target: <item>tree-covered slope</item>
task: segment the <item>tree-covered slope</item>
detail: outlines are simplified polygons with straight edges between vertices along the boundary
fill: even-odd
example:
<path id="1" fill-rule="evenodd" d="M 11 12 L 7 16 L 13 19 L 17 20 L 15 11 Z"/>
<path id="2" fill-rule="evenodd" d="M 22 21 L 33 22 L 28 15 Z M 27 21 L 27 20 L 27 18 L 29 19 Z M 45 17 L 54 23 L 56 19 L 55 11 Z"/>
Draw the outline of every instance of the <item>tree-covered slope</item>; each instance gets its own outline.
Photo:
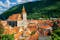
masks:
<path id="1" fill-rule="evenodd" d="M 22 6 L 24 5 L 26 9 L 27 13 L 27 18 L 29 19 L 33 18 L 34 19 L 39 19 L 41 17 L 46 17 L 44 18 L 53 17 L 60 17 L 59 14 L 60 16 L 60 1 L 56 0 L 44 0 L 40 1 L 32 2 L 21 4 L 17 4 L 19 5 L 14 6 L 6 11 L 2 14 L 0 15 L 0 19 L 4 19 L 2 20 L 6 19 L 11 15 L 17 13 L 21 13 Z"/>

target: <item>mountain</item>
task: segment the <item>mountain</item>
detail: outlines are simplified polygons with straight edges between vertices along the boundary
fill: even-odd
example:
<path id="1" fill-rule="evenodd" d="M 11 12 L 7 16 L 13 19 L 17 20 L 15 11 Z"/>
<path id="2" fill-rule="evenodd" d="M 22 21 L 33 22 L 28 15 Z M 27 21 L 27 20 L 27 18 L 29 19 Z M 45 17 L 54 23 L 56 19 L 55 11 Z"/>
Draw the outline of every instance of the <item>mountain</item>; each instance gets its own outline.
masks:
<path id="1" fill-rule="evenodd" d="M 18 5 L 12 7 L 0 15 L 0 19 L 5 20 L 6 19 L 11 15 L 17 13 L 21 13 L 22 6 L 24 5 L 26 9 L 27 13 L 27 18 L 30 19 L 38 19 L 42 17 L 45 18 L 47 18 L 54 17 L 52 18 L 57 17 L 55 18 L 60 17 L 60 1 L 56 0 L 43 0 L 41 1 L 31 2 L 22 4 L 18 4 Z"/>

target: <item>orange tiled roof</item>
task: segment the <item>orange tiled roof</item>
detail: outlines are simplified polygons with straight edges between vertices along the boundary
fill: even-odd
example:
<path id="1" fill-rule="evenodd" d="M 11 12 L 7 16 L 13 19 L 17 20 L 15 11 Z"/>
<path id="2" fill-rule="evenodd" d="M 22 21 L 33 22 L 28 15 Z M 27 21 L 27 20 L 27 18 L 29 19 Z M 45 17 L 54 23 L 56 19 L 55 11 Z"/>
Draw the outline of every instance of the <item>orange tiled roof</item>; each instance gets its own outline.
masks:
<path id="1" fill-rule="evenodd" d="M 12 20 L 17 20 L 18 19 L 18 15 L 21 19 L 21 14 L 14 14 L 8 17 L 10 18 L 7 19 Z"/>
<path id="2" fill-rule="evenodd" d="M 29 24 L 28 27 L 31 32 L 34 31 L 38 30 L 37 29 L 37 25 L 35 24 Z"/>
<path id="3" fill-rule="evenodd" d="M 50 26 L 48 25 L 45 26 L 43 25 L 39 28 L 46 29 L 50 28 Z"/>

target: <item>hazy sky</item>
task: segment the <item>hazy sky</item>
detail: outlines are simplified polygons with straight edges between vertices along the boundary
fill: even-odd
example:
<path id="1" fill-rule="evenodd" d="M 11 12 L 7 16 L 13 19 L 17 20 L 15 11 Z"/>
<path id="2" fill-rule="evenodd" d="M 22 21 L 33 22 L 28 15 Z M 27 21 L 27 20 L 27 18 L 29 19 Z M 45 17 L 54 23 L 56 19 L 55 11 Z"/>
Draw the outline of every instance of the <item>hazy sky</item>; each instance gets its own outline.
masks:
<path id="1" fill-rule="evenodd" d="M 13 6 L 15 6 L 15 5 L 24 3 L 28 2 L 39 1 L 37 0 L 0 0 L 0 14 L 1 14 L 8 9 Z"/>

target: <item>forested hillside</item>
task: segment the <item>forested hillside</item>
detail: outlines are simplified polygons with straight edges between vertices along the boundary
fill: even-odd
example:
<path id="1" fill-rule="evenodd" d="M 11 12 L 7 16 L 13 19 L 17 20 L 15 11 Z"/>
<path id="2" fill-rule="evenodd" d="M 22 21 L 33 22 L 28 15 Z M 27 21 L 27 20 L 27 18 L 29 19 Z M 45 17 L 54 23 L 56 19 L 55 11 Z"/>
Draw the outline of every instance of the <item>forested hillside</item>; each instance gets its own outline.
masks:
<path id="1" fill-rule="evenodd" d="M 43 18 L 48 18 L 52 17 L 55 18 L 59 18 L 60 16 L 60 1 L 56 0 L 43 0 L 41 1 L 32 2 L 21 4 L 17 4 L 19 5 L 14 6 L 6 11 L 0 15 L 0 19 L 6 20 L 4 19 L 6 19 L 11 15 L 17 13 L 21 13 L 22 6 L 24 5 L 26 9 L 27 14 L 27 18 L 30 19 L 38 19 L 42 17 Z"/>

